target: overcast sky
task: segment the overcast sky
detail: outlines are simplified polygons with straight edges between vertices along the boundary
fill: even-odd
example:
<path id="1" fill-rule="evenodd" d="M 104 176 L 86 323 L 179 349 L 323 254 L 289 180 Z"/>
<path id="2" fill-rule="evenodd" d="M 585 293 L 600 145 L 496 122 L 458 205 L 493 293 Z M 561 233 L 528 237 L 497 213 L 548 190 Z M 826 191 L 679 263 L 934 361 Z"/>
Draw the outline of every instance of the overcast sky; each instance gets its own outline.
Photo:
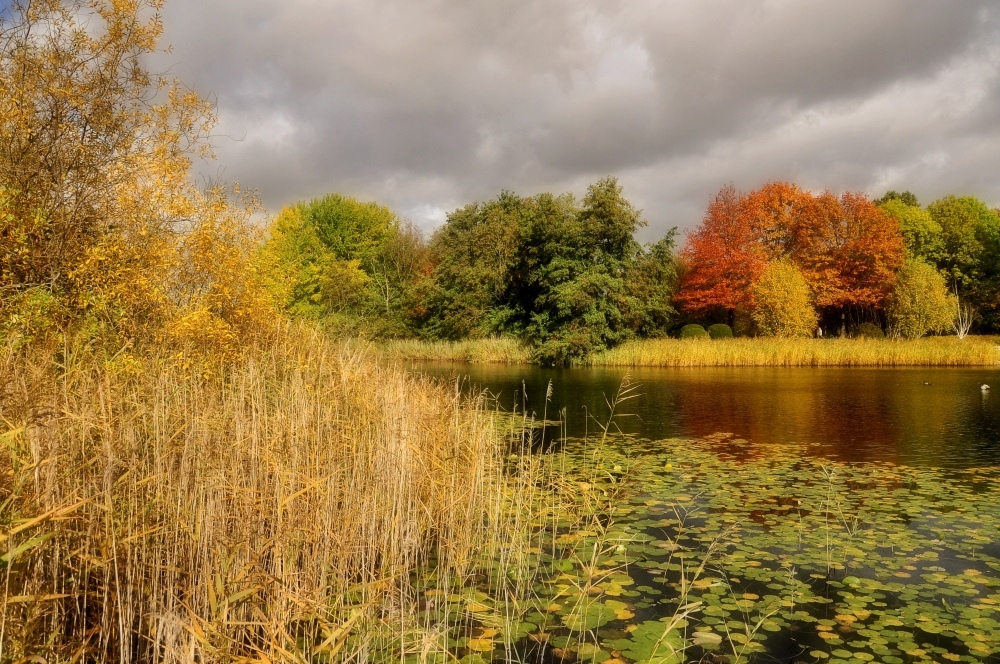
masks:
<path id="1" fill-rule="evenodd" d="M 221 122 L 216 140 L 218 158 L 208 173 L 258 188 L 272 213 L 293 202 L 335 191 L 383 203 L 429 230 L 442 222 L 447 212 L 470 201 L 490 199 L 505 188 L 526 195 L 543 191 L 584 193 L 589 182 L 615 174 L 651 224 L 642 238 L 655 239 L 672 225 L 689 228 L 699 222 L 709 198 L 726 182 L 748 190 L 773 179 L 787 179 L 810 189 L 863 190 L 876 197 L 888 189 L 910 189 L 924 204 L 946 193 L 975 194 L 992 206 L 1000 205 L 1000 3 L 987 1 L 891 0 L 601 0 L 491 0 L 168 0 L 164 15 L 171 70 L 196 91 L 216 99 Z"/>

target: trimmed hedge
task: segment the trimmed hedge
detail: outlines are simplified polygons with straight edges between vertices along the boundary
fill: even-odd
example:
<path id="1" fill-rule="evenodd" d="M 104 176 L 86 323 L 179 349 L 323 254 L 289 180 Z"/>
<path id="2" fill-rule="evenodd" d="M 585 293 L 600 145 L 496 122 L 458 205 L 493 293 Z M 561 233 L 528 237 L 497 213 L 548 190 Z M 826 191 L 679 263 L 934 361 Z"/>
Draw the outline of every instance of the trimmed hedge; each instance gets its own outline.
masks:
<path id="1" fill-rule="evenodd" d="M 695 324 L 690 324 L 684 326 L 681 330 L 679 335 L 681 339 L 702 338 L 708 338 L 709 334 L 701 325 Z"/>
<path id="2" fill-rule="evenodd" d="M 734 334 L 732 328 L 726 324 L 713 324 L 708 329 L 709 336 L 713 339 L 724 339 L 733 338 Z"/>

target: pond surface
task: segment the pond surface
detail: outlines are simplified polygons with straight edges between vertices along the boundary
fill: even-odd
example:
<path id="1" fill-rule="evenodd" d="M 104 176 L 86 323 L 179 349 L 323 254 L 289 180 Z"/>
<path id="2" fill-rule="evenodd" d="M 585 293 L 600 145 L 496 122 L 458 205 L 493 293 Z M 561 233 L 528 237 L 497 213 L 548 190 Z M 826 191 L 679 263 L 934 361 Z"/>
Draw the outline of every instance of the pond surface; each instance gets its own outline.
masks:
<path id="1" fill-rule="evenodd" d="M 513 604 L 522 608 L 511 616 L 509 594 L 486 584 L 454 595 L 455 606 L 470 618 L 469 629 L 449 642 L 463 664 L 507 661 L 612 664 L 822 664 L 962 662 L 1000 664 L 1000 372 L 986 368 L 768 368 L 616 369 L 421 363 L 413 370 L 495 394 L 500 409 L 560 423 L 540 428 L 547 441 L 564 441 L 557 454 L 536 455 L 558 467 L 552 524 L 539 530 L 532 591 Z M 611 436 L 604 440 L 601 428 L 624 381 L 633 396 L 617 405 Z M 526 479 L 523 492 L 540 484 Z"/>
<path id="2" fill-rule="evenodd" d="M 567 436 L 593 435 L 607 419 L 606 397 L 611 399 L 627 375 L 637 387 L 636 397 L 623 403 L 615 422 L 621 431 L 654 440 L 676 437 L 701 437 L 722 431 L 757 444 L 804 444 L 812 455 L 848 461 L 881 461 L 907 465 L 961 468 L 1000 464 L 1000 372 L 992 368 L 782 368 L 589 368 L 545 369 L 538 366 L 416 363 L 413 370 L 444 378 L 462 378 L 466 387 L 479 386 L 496 395 L 501 408 L 557 420 L 563 408 Z M 546 405 L 545 394 L 551 380 L 551 399 Z M 993 384 L 993 391 L 982 392 L 982 384 Z"/>

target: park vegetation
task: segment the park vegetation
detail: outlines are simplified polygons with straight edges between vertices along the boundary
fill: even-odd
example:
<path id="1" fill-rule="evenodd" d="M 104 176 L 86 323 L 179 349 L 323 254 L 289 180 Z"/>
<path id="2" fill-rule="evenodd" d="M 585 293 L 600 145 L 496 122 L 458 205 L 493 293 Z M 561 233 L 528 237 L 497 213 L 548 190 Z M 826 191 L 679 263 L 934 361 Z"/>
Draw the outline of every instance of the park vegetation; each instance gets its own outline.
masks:
<path id="1" fill-rule="evenodd" d="M 253 220 L 261 210 L 254 193 L 233 185 L 194 183 L 192 160 L 210 157 L 214 108 L 180 82 L 145 69 L 161 33 L 160 0 L 12 0 L 0 16 L 0 639 L 0 662 L 165 662 L 444 661 L 457 650 L 515 658 L 514 646 L 556 634 L 564 653 L 592 653 L 594 628 L 636 616 L 615 594 L 635 582 L 623 570 L 628 541 L 611 538 L 614 507 L 628 478 L 625 461 L 603 447 L 613 416 L 601 423 L 600 443 L 577 458 L 529 454 L 541 434 L 527 418 L 500 414 L 484 395 L 468 396 L 379 360 L 359 338 L 394 339 L 402 356 L 417 338 L 439 353 L 556 363 L 589 358 L 611 364 L 631 344 L 652 344 L 686 324 L 697 339 L 673 344 L 691 358 L 705 348 L 739 348 L 751 339 L 726 340 L 742 320 L 746 333 L 805 335 L 814 321 L 839 313 L 907 338 L 943 329 L 958 296 L 983 329 L 993 329 L 995 213 L 973 199 L 947 197 L 923 210 L 904 195 L 874 204 L 857 195 L 811 197 L 790 185 L 767 185 L 787 206 L 764 214 L 769 194 L 742 195 L 726 187 L 679 255 L 672 234 L 644 247 L 634 237 L 643 220 L 613 177 L 594 182 L 580 201 L 568 194 L 522 197 L 509 193 L 456 210 L 429 240 L 386 207 L 335 194 L 287 207 L 263 231 Z M 677 624 L 707 562 L 670 577 L 677 622 L 644 621 L 615 647 L 635 659 L 723 645 L 721 633 L 684 646 Z M 842 344 L 950 363 L 957 347 L 932 338 L 888 347 L 865 338 L 820 343 L 833 354 Z M 967 340 L 960 352 L 996 354 L 989 341 Z M 807 358 L 806 339 L 768 341 Z M 755 272 L 724 269 L 730 248 Z M 716 222 L 733 226 L 732 248 L 713 234 Z M 611 412 L 632 387 L 609 401 Z"/>
<path id="2" fill-rule="evenodd" d="M 268 267 L 294 249 L 280 245 L 263 254 L 254 193 L 221 184 L 195 185 L 191 161 L 209 156 L 213 107 L 178 82 L 144 68 L 160 34 L 160 0 L 13 0 L 0 16 L 0 662 L 151 662 L 398 660 L 407 652 L 443 652 L 437 625 L 455 622 L 451 603 L 418 621 L 414 611 L 425 590 L 462 585 L 487 559 L 495 570 L 518 570 L 524 524 L 531 522 L 531 490 L 515 486 L 539 475 L 512 475 L 507 467 L 511 438 L 487 403 L 380 363 L 293 316 L 350 310 L 352 320 L 397 306 L 396 286 L 409 268 L 392 251 L 408 237 L 385 209 L 332 197 L 310 212 L 309 223 L 355 223 L 359 242 L 344 246 L 321 226 L 314 240 L 301 237 L 304 211 L 287 212 L 275 222 L 300 242 L 303 269 L 284 282 Z M 378 300 L 347 299 L 366 289 L 379 293 Z M 395 333 L 390 318 L 380 318 L 380 333 Z M 345 294 L 334 281 L 357 286 Z"/>
<path id="3" fill-rule="evenodd" d="M 947 196 L 921 209 L 913 194 L 890 192 L 876 202 L 857 192 L 813 194 L 787 182 L 773 182 L 747 193 L 725 185 L 710 202 L 702 221 L 678 251 L 674 229 L 654 244 L 640 245 L 633 236 L 645 222 L 613 177 L 592 184 L 580 202 L 571 194 L 522 197 L 510 192 L 455 210 L 428 240 L 386 208 L 334 194 L 284 209 L 275 221 L 260 253 L 270 289 L 288 313 L 313 318 L 335 332 L 361 338 L 392 339 L 392 355 L 407 357 L 496 357 L 503 362 L 519 356 L 550 365 L 578 362 L 629 342 L 664 337 L 865 337 L 911 339 L 931 335 L 997 332 L 1000 321 L 995 314 L 1000 298 L 1000 215 L 973 197 Z"/>

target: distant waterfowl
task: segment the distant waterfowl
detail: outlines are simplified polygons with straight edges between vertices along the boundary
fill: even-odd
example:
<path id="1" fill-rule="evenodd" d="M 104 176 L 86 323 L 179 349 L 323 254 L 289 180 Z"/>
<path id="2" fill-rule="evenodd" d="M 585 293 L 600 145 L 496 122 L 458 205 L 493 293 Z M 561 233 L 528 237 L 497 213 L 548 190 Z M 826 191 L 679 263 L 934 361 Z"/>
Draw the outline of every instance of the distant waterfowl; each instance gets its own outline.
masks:
<path id="1" fill-rule="evenodd" d="M 990 390 L 990 386 L 987 384 L 982 384 L 981 386 L 981 390 L 984 392 L 986 392 Z"/>
<path id="2" fill-rule="evenodd" d="M 928 386 L 932 385 L 932 383 L 927 381 L 923 381 L 923 385 Z"/>

